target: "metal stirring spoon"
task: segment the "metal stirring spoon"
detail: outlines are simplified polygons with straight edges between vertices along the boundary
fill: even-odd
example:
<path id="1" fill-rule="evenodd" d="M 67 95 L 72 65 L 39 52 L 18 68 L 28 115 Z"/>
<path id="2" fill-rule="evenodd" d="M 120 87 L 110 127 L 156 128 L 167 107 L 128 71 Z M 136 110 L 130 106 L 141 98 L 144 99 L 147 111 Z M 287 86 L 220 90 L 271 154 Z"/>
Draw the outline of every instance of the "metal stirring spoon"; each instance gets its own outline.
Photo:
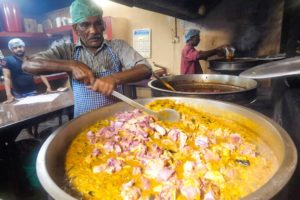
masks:
<path id="1" fill-rule="evenodd" d="M 135 101 L 120 93 L 113 90 L 112 95 L 127 103 L 132 106 L 141 110 L 151 115 L 155 116 L 160 120 L 165 121 L 176 122 L 180 120 L 180 114 L 176 111 L 172 109 L 167 109 L 157 112 L 155 112 L 149 109 L 143 105 L 138 103 Z"/>
<path id="2" fill-rule="evenodd" d="M 172 86 L 166 81 L 162 79 L 153 71 L 152 70 L 152 75 L 159 81 L 167 88 L 172 91 L 176 91 L 174 87 Z M 166 70 L 166 68 L 159 65 L 154 62 L 153 61 L 154 66 L 164 70 L 165 72 Z"/>
<path id="3" fill-rule="evenodd" d="M 167 82 L 162 79 L 156 74 L 153 72 L 152 75 L 158 80 L 166 87 L 172 91 L 177 91 L 173 88 L 175 87 L 173 87 Z"/>

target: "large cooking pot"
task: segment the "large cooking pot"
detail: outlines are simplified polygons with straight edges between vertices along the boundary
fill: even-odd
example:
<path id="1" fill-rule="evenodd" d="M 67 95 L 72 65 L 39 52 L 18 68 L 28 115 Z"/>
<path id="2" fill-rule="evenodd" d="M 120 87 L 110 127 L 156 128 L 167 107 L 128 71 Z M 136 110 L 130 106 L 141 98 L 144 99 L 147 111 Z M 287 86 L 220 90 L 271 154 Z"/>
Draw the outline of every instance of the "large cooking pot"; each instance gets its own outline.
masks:
<path id="1" fill-rule="evenodd" d="M 295 146 L 288 134 L 278 125 L 263 115 L 249 109 L 233 104 L 218 101 L 203 99 L 176 97 L 168 97 L 168 98 L 191 105 L 200 106 L 204 111 L 233 120 L 237 123 L 242 123 L 243 126 L 250 129 L 267 144 L 278 160 L 278 169 L 268 182 L 254 192 L 242 199 L 247 200 L 252 199 L 259 200 L 264 200 L 272 198 L 275 194 L 279 192 L 288 181 L 293 173 L 297 162 L 297 155 Z M 85 114 L 71 121 L 60 128 L 47 138 L 39 152 L 36 165 L 37 173 L 39 180 L 46 191 L 55 199 L 61 199 L 65 200 L 76 199 L 62 189 L 65 181 L 64 170 L 64 163 L 67 149 L 74 138 L 84 129 L 92 125 L 97 121 L 112 116 L 114 113 L 134 109 L 122 102 L 120 102 Z M 164 99 L 162 98 L 137 99 L 137 101 L 143 104 L 150 102 L 156 99 Z M 246 119 L 254 123 L 244 123 Z"/>
<path id="2" fill-rule="evenodd" d="M 258 65 L 268 62 L 276 61 L 277 60 L 283 59 L 286 57 L 281 55 L 277 56 L 260 57 L 256 57 L 250 58 L 252 57 L 247 57 L 235 58 L 231 60 L 224 59 L 219 59 L 209 60 L 209 69 L 214 70 L 212 71 L 218 72 L 224 74 L 238 75 L 239 74 L 243 71 Z"/>
<path id="3" fill-rule="evenodd" d="M 194 74 L 192 75 L 178 75 L 174 76 L 162 77 L 163 80 L 171 84 L 177 91 L 172 91 L 166 88 L 161 82 L 157 80 L 153 80 L 148 83 L 148 85 L 151 89 L 152 95 L 153 97 L 170 96 L 198 97 L 227 101 L 236 103 L 241 104 L 246 104 L 250 103 L 256 99 L 256 94 L 258 86 L 258 82 L 252 79 L 244 78 L 236 76 L 231 75 L 209 74 Z"/>
<path id="4" fill-rule="evenodd" d="M 234 74 L 236 75 L 242 72 L 243 71 L 248 69 L 252 67 L 264 63 L 261 60 L 253 58 L 236 58 L 232 60 L 221 59 L 209 60 L 209 69 L 210 69 L 217 72 L 228 74 Z"/>

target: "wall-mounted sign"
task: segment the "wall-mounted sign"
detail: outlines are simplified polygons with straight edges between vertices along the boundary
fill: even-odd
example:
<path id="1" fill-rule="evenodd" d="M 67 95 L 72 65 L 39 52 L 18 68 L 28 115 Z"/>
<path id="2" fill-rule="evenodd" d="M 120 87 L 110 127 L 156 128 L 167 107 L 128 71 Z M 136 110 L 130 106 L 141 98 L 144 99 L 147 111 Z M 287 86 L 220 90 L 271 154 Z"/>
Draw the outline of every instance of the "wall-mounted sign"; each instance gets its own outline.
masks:
<path id="1" fill-rule="evenodd" d="M 133 48 L 145 58 L 151 58 L 151 29 L 147 28 L 143 28 L 145 29 L 134 29 L 133 32 Z"/>

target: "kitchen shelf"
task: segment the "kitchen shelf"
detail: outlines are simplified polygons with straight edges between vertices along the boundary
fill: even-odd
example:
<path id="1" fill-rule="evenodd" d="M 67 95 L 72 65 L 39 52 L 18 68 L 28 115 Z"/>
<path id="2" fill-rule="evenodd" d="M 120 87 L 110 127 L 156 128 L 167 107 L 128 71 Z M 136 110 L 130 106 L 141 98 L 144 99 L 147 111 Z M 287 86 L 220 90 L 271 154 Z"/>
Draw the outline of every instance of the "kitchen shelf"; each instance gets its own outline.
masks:
<path id="1" fill-rule="evenodd" d="M 64 26 L 57 28 L 50 29 L 48 30 L 44 33 L 38 33 L 20 32 L 0 32 L 0 37 L 11 38 L 19 37 L 20 38 L 39 38 L 46 39 L 50 37 L 46 34 L 57 34 L 61 33 L 68 32 L 72 31 L 72 26 L 70 25 L 66 25 L 68 26 Z"/>
<path id="2" fill-rule="evenodd" d="M 47 44 L 50 38 L 51 40 L 52 35 L 57 35 L 61 34 L 62 35 L 67 34 L 71 34 L 73 38 L 74 41 L 77 41 L 77 37 L 72 30 L 72 26 L 70 25 L 66 25 L 68 26 L 57 27 L 59 28 L 54 28 L 46 30 L 46 32 L 42 33 L 38 33 L 18 32 L 0 32 L 0 48 L 7 48 L 7 45 L 8 41 L 12 38 L 21 38 L 26 43 L 30 44 L 34 46 L 45 46 L 49 45 Z"/>
<path id="3" fill-rule="evenodd" d="M 0 37 L 11 38 L 19 37 L 20 38 L 40 38 L 44 39 L 48 38 L 47 34 L 43 33 L 36 33 L 20 32 L 0 32 Z"/>
<path id="4" fill-rule="evenodd" d="M 56 35 L 63 34 L 63 35 L 67 33 L 69 34 L 71 33 L 73 41 L 74 42 L 76 43 L 77 41 L 77 36 L 73 30 L 72 27 L 72 25 L 65 25 L 67 26 L 57 27 L 59 28 L 54 28 L 46 30 L 46 33 L 49 34 Z"/>
<path id="5" fill-rule="evenodd" d="M 46 30 L 46 33 L 49 34 L 54 34 L 68 32 L 72 31 L 72 26 L 70 25 L 66 25 L 68 26 L 57 27 L 59 28 L 54 28 Z"/>

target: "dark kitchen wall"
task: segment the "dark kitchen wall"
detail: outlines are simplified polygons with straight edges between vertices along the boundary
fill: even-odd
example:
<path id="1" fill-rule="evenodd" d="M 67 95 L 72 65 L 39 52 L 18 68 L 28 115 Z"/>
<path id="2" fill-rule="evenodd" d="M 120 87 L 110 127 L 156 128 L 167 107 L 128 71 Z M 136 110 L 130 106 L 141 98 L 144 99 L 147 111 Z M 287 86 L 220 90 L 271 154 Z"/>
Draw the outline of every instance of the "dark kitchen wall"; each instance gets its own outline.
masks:
<path id="1" fill-rule="evenodd" d="M 284 4 L 284 0 L 223 0 L 202 19 L 192 21 L 199 24 L 205 29 L 217 31 L 219 30 L 231 32 L 231 43 L 236 49 L 237 56 L 261 56 L 279 53 L 281 34 L 281 28 Z"/>
<path id="2" fill-rule="evenodd" d="M 300 1 L 298 0 L 285 0 L 284 13 L 283 21 L 282 26 L 281 48 L 282 51 L 286 53 L 288 57 L 296 56 L 300 56 Z"/>

